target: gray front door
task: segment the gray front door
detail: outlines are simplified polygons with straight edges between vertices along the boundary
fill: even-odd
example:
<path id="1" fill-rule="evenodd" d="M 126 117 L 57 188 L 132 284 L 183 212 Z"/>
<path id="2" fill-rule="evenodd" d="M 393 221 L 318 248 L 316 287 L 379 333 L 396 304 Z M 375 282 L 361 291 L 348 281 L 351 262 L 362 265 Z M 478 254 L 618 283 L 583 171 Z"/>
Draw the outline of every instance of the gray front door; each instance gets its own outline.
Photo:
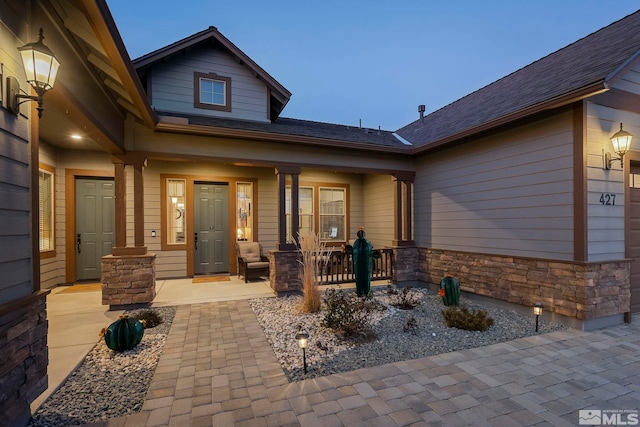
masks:
<path id="1" fill-rule="evenodd" d="M 76 263 L 76 280 L 101 279 L 101 257 L 110 254 L 115 243 L 115 221 L 114 184 L 113 180 L 91 179 L 76 179 L 76 221 L 75 250 L 77 258 Z"/>
<path id="2" fill-rule="evenodd" d="M 194 237 L 195 253 L 195 274 L 208 274 L 229 272 L 228 233 L 228 185 L 219 183 L 195 183 L 194 198 L 195 202 L 194 211 L 195 233 Z"/>

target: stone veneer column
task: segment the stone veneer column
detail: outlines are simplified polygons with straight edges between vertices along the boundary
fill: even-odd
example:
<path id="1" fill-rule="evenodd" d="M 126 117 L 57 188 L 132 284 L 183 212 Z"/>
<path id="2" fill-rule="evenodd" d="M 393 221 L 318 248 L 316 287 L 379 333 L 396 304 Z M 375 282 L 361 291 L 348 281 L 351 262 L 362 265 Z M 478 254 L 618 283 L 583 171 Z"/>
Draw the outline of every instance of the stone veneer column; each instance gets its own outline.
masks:
<path id="1" fill-rule="evenodd" d="M 270 267 L 270 285 L 275 292 L 302 291 L 302 282 L 300 278 L 299 255 L 298 251 L 270 251 L 269 255 Z"/>
<path id="2" fill-rule="evenodd" d="M 47 336 L 48 324 L 46 317 L 46 296 L 50 291 L 41 291 L 21 300 L 9 303 L 0 309 L 0 377 L 0 426 L 17 426 L 26 425 L 31 415 L 30 404 L 47 388 L 48 380 L 47 372 L 48 358 Z"/>
<path id="3" fill-rule="evenodd" d="M 414 246 L 410 247 L 397 247 L 393 248 L 393 281 L 396 283 L 418 280 L 418 248 Z"/>
<path id="4" fill-rule="evenodd" d="M 147 304 L 151 303 L 156 296 L 155 283 L 155 262 L 156 254 L 147 254 L 143 255 L 123 255 L 119 256 L 107 255 L 102 258 L 102 304 L 113 308 L 121 306 Z"/>
<path id="5" fill-rule="evenodd" d="M 583 263 L 578 262 L 537 259 L 420 248 L 419 250 L 420 280 L 437 285 L 443 276 L 449 272 L 458 278 L 461 290 L 531 307 L 537 300 L 543 304 L 544 310 L 580 320 L 593 320 L 613 316 L 621 319 L 630 309 L 630 260 Z"/>

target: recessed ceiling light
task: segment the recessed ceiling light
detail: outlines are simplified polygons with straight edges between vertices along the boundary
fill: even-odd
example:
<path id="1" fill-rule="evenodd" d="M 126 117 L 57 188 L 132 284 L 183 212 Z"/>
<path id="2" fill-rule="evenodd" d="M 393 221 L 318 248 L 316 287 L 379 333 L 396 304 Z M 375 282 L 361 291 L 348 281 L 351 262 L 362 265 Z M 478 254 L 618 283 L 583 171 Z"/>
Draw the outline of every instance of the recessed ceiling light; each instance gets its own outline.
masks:
<path id="1" fill-rule="evenodd" d="M 82 138 L 82 136 L 77 134 L 72 134 L 71 137 L 72 139 L 77 140 L 81 140 Z"/>

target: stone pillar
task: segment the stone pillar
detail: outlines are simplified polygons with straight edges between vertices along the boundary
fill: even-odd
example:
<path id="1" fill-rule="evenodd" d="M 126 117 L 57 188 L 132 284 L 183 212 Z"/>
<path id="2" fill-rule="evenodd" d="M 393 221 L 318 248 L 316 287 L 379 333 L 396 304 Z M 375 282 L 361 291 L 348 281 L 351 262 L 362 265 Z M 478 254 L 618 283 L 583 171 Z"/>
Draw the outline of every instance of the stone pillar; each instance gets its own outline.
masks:
<path id="1" fill-rule="evenodd" d="M 107 255 L 102 258 L 102 305 L 109 305 L 111 310 L 151 304 L 156 295 L 155 284 L 155 262 L 156 254 L 146 254 L 144 255 L 123 255 L 119 256 Z"/>
<path id="2" fill-rule="evenodd" d="M 417 247 L 409 247 L 406 246 L 400 247 L 393 248 L 393 282 L 398 283 L 409 281 L 419 280 L 418 273 L 419 268 L 418 259 L 419 252 Z"/>
<path id="3" fill-rule="evenodd" d="M 274 291 L 278 293 L 283 292 L 298 291 L 302 291 L 302 282 L 300 276 L 300 272 L 299 255 L 298 251 L 270 251 L 269 255 L 270 267 L 270 285 Z"/>
<path id="4" fill-rule="evenodd" d="M 46 315 L 46 296 L 50 291 L 40 291 L 20 300 L 5 304 L 0 309 L 0 377 L 0 426 L 19 426 L 26 425 L 31 415 L 30 404 L 47 388 L 48 380 L 47 372 L 48 358 L 47 336 L 48 326 Z"/>

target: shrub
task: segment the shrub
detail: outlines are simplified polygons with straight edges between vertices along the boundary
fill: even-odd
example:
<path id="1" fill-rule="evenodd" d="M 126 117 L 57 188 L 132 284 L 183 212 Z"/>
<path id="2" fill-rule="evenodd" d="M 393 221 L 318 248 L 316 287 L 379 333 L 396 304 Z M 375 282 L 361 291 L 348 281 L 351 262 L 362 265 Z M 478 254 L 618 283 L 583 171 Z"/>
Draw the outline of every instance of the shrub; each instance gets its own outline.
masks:
<path id="1" fill-rule="evenodd" d="M 131 316 L 138 320 L 142 323 L 145 329 L 153 328 L 164 322 L 162 318 L 156 311 L 152 310 L 144 310 L 137 313 Z"/>
<path id="2" fill-rule="evenodd" d="M 488 314 L 486 310 L 475 310 L 469 311 L 466 307 L 450 307 L 442 311 L 447 326 L 472 331 L 486 331 L 489 327 L 493 325 L 494 321 Z"/>
<path id="3" fill-rule="evenodd" d="M 388 291 L 390 295 L 390 304 L 397 308 L 404 310 L 411 310 L 420 304 L 419 297 L 415 292 L 413 292 L 411 287 L 409 286 L 403 288 L 401 292 L 392 293 Z"/>
<path id="4" fill-rule="evenodd" d="M 418 327 L 418 323 L 414 316 L 410 316 L 407 320 L 403 328 L 404 333 L 405 332 L 410 332 L 415 335 L 417 334 Z"/>
<path id="5" fill-rule="evenodd" d="M 386 309 L 381 303 L 369 297 L 359 297 L 353 292 L 345 292 L 340 289 L 328 289 L 325 293 L 324 301 L 327 309 L 325 316 L 322 322 L 322 326 L 333 329 L 339 335 L 343 337 L 357 337 L 370 339 L 376 337 L 371 329 L 372 315 L 377 312 L 381 312 Z"/>

